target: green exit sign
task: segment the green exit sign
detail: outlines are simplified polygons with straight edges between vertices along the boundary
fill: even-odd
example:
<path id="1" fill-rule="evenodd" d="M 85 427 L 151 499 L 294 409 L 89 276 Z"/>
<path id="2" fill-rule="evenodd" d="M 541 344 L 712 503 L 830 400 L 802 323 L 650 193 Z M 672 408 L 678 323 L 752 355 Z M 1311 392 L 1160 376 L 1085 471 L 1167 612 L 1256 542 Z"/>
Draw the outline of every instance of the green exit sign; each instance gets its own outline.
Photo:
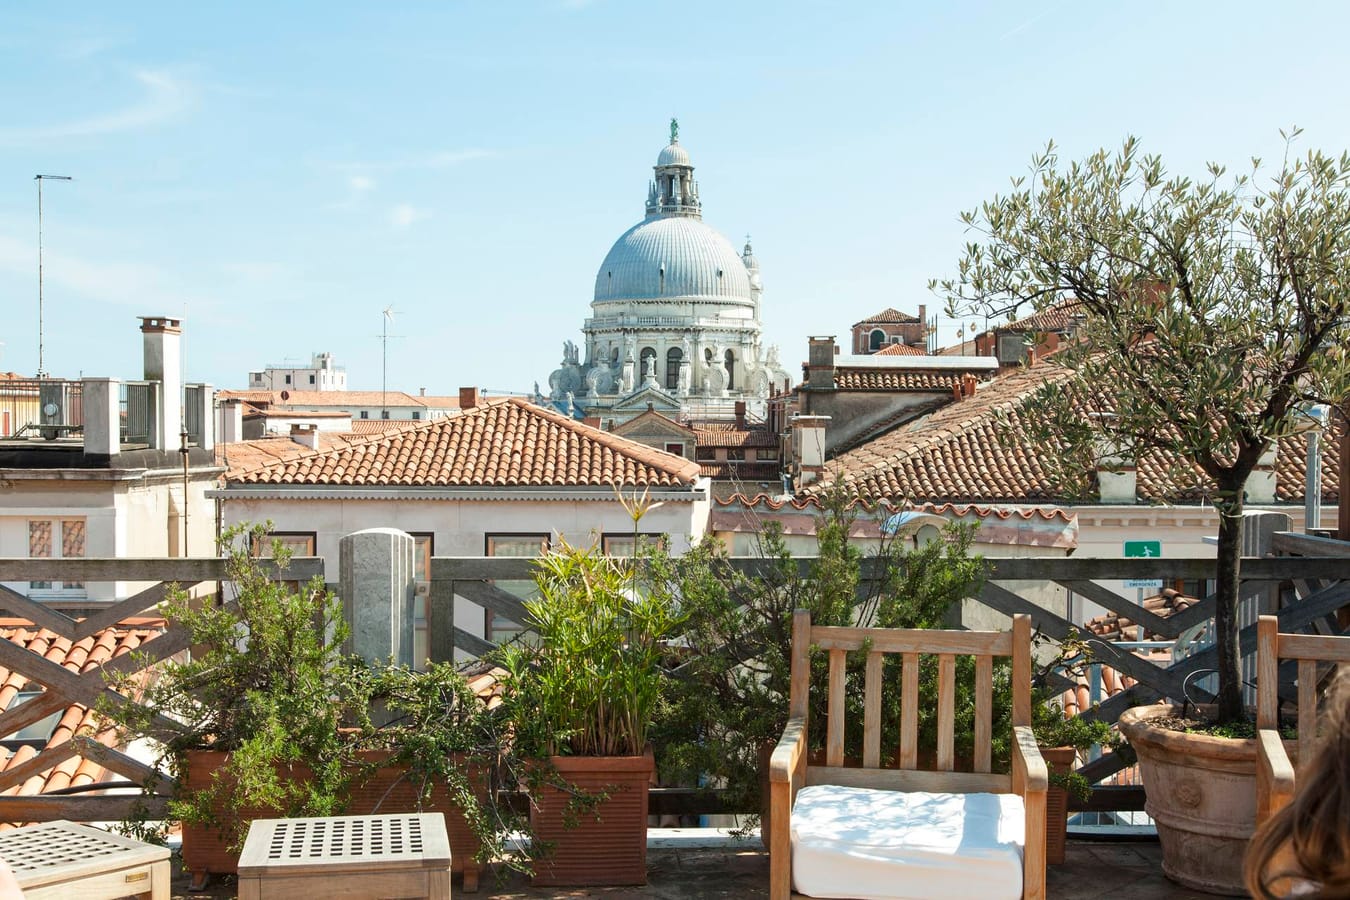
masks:
<path id="1" fill-rule="evenodd" d="M 1126 540 L 1124 544 L 1124 558 L 1161 558 L 1161 542 L 1156 540 L 1142 540 L 1130 541 Z"/>

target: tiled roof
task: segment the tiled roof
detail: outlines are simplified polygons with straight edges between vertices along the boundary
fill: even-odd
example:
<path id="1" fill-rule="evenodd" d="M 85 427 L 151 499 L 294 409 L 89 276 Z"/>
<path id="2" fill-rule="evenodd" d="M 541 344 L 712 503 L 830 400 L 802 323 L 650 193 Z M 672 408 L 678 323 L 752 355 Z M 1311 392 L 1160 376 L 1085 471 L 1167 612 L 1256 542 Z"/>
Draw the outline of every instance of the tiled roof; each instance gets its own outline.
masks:
<path id="1" fill-rule="evenodd" d="M 616 482 L 656 486 L 691 485 L 698 476 L 700 467 L 694 462 L 588 426 L 520 398 L 507 398 L 487 403 L 454 416 L 379 435 L 353 438 L 346 444 L 256 466 L 231 466 L 225 480 L 232 484 L 392 486 L 605 486 Z"/>
<path id="2" fill-rule="evenodd" d="M 296 418 L 331 418 L 335 419 L 352 417 L 350 412 L 338 410 L 300 410 L 288 409 L 255 408 L 243 414 L 245 418 L 273 418 L 277 419 Z"/>
<path id="3" fill-rule="evenodd" d="M 778 437 L 766 428 L 744 428 L 710 429 L 699 425 L 694 428 L 697 447 L 756 448 L 778 448 Z"/>
<path id="4" fill-rule="evenodd" d="M 836 370 L 836 387 L 841 390 L 880 391 L 951 392 L 954 387 L 959 384 L 964 373 L 957 371 L 929 371 L 906 369 L 884 369 L 841 367 Z M 982 372 L 977 375 L 983 379 L 988 377 L 988 373 Z"/>
<path id="5" fill-rule="evenodd" d="M 390 431 L 396 431 L 419 426 L 425 424 L 425 420 L 397 419 L 352 419 L 350 434 L 363 435 L 381 434 Z"/>
<path id="6" fill-rule="evenodd" d="M 990 330 L 1021 332 L 1061 332 L 1069 330 L 1074 324 L 1073 318 L 1080 305 L 1078 300 L 1073 299 L 1059 302 L 1043 310 L 1012 322 L 996 325 Z"/>
<path id="7" fill-rule="evenodd" d="M 225 467 L 229 470 L 245 470 L 282 460 L 290 460 L 312 453 L 309 449 L 293 440 L 287 435 L 269 435 L 264 437 L 245 441 L 220 444 L 215 445 L 215 456 L 217 464 Z M 326 450 L 350 446 L 353 442 L 361 439 L 350 433 L 318 431 L 317 435 L 320 448 Z M 381 429 L 379 433 L 400 429 L 396 427 Z"/>
<path id="8" fill-rule="evenodd" d="M 265 391 L 251 390 L 223 390 L 217 393 L 220 399 L 241 399 L 252 403 L 293 408 L 302 407 L 324 407 L 335 408 L 358 407 L 427 407 L 426 398 L 415 397 L 400 391 L 307 391 L 286 389 L 287 398 L 281 398 L 282 390 Z"/>
<path id="9" fill-rule="evenodd" d="M 888 344 L 880 349 L 876 351 L 874 355 L 928 355 L 926 348 L 912 346 L 902 343 L 897 342 Z"/>
<path id="10" fill-rule="evenodd" d="M 12 619 L 0 621 L 0 637 L 77 673 L 89 671 L 113 658 L 135 650 L 163 630 L 163 620 L 141 620 L 112 627 L 74 643 L 48 630 Z M 5 791 L 5 795 L 32 795 L 106 780 L 108 772 L 100 765 L 77 755 Z M 114 728 L 81 704 L 72 704 L 62 714 L 47 739 L 46 747 L 58 746 L 83 733 L 112 748 L 118 743 Z M 0 666 L 0 710 L 6 709 L 28 685 L 26 676 Z M 0 748 L 0 772 L 18 766 L 37 756 L 43 749 L 25 745 L 13 751 Z"/>
<path id="11" fill-rule="evenodd" d="M 806 493 L 819 493 L 831 479 L 839 478 L 851 490 L 871 498 L 912 499 L 935 502 L 1040 503 L 1064 498 L 1041 461 L 1060 448 L 1034 444 L 1021 424 L 1021 405 L 1043 382 L 1068 377 L 1068 370 L 1054 365 L 1039 365 L 1015 371 L 981 385 L 973 397 L 946 405 L 929 416 L 897 428 L 835 458 L 827 467 L 826 480 L 806 487 Z M 1160 455 L 1151 452 L 1137 460 L 1137 493 L 1146 501 L 1196 502 L 1212 490 L 1201 472 L 1167 465 Z M 1303 498 L 1303 461 L 1306 457 L 1306 438 L 1298 434 L 1279 441 L 1276 498 L 1281 502 L 1295 502 Z M 1329 503 L 1337 499 L 1340 425 L 1338 417 L 1322 441 L 1322 498 Z M 1000 410 L 1009 416 L 1005 424 L 996 420 Z"/>
<path id="12" fill-rule="evenodd" d="M 1111 641 L 1163 641 L 1172 639 L 1152 632 L 1146 632 L 1142 638 L 1138 637 L 1138 629 L 1133 621 L 1114 612 L 1109 612 L 1084 623 L 1085 629 L 1098 638 Z M 1187 597 L 1173 589 L 1165 589 L 1158 595 L 1144 599 L 1142 604 L 1144 608 L 1162 618 L 1167 618 L 1174 614 L 1182 611 L 1199 602 L 1196 598 Z"/>
<path id="13" fill-rule="evenodd" d="M 707 477 L 720 480 L 760 481 L 778 481 L 781 475 L 782 467 L 778 461 L 744 461 L 735 460 L 723 462 L 700 462 L 701 474 Z"/>
<path id="14" fill-rule="evenodd" d="M 864 498 L 855 496 L 849 504 L 870 511 L 878 506 L 890 512 L 913 511 L 960 517 L 973 514 L 982 517 L 1010 518 L 1072 521 L 1074 515 L 1058 507 L 1020 506 L 1016 507 L 964 504 L 893 504 L 883 499 L 879 503 L 870 503 Z M 751 498 L 741 493 L 724 498 L 714 498 L 714 504 L 725 507 L 734 506 L 777 512 L 782 509 L 820 513 L 825 509 L 818 497 L 813 495 L 777 498 L 760 493 Z"/>
<path id="15" fill-rule="evenodd" d="M 899 324 L 916 323 L 920 320 L 915 316 L 901 312 L 893 308 L 887 308 L 880 312 L 856 323 L 853 327 L 868 324 Z"/>

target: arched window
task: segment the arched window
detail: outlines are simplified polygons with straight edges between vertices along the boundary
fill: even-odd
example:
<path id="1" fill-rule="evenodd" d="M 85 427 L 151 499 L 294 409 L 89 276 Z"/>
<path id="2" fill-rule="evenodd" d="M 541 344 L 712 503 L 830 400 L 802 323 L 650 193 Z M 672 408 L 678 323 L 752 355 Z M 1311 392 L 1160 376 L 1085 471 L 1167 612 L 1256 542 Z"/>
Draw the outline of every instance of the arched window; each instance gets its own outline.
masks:
<path id="1" fill-rule="evenodd" d="M 640 370 L 641 377 L 645 379 L 649 375 L 654 378 L 657 376 L 656 369 L 656 361 L 657 357 L 656 350 L 651 347 L 646 347 L 641 350 L 640 355 L 641 365 Z"/>
<path id="2" fill-rule="evenodd" d="M 886 340 L 886 336 L 883 330 L 879 329 L 874 329 L 870 334 L 869 342 L 870 344 L 870 350 L 874 352 L 880 349 L 884 346 Z"/>
<path id="3" fill-rule="evenodd" d="M 620 351 L 618 346 L 614 346 L 611 350 L 611 363 L 616 365 L 619 361 L 619 357 Z"/>
<path id="4" fill-rule="evenodd" d="M 732 350 L 728 349 L 725 353 L 725 366 L 727 373 L 727 389 L 731 390 L 735 389 L 734 375 L 735 367 L 735 358 Z"/>
<path id="5" fill-rule="evenodd" d="M 682 360 L 682 350 L 676 346 L 668 350 L 667 356 L 665 385 L 668 390 L 676 390 L 679 386 L 679 371 Z"/>

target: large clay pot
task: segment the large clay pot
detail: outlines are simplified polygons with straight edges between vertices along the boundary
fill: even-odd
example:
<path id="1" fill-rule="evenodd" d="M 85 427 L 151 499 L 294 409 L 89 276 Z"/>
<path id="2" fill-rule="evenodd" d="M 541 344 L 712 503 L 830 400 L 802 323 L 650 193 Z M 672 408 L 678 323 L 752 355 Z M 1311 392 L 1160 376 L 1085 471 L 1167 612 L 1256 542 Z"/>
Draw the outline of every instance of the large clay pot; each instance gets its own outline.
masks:
<path id="1" fill-rule="evenodd" d="M 1053 865 L 1064 864 L 1067 837 L 1068 791 L 1063 787 L 1052 785 L 1047 789 L 1046 810 L 1046 863 Z M 1040 752 L 1051 774 L 1065 775 L 1072 772 L 1076 756 L 1076 750 L 1070 746 L 1040 748 Z"/>
<path id="2" fill-rule="evenodd" d="M 481 864 L 475 858 L 482 845 L 444 786 L 434 788 L 428 802 L 419 803 L 419 789 L 407 775 L 406 767 L 380 766 L 364 781 L 353 786 L 344 812 L 355 815 L 422 811 L 443 813 L 451 846 L 452 871 L 463 876 L 462 892 L 477 892 Z M 229 837 L 217 827 L 184 822 L 182 829 L 182 851 L 185 870 L 192 874 L 194 884 L 204 884 L 209 875 L 236 874 L 240 853 L 231 849 Z M 187 753 L 186 787 L 190 789 L 209 783 L 214 773 L 228 764 L 228 752 L 194 750 Z M 276 818 L 275 810 L 247 809 L 216 811 L 216 817 L 228 828 L 234 823 L 260 818 Z M 313 775 L 306 765 L 290 767 L 287 775 L 303 780 Z M 377 764 L 389 757 L 387 752 L 373 751 L 362 754 L 364 762 Z M 486 800 L 487 781 L 485 772 L 472 773 L 481 788 L 481 797 Z"/>
<path id="3" fill-rule="evenodd" d="M 553 844 L 552 855 L 535 861 L 534 886 L 558 886 L 640 885 L 646 883 L 648 788 L 654 767 L 651 756 L 613 757 L 551 757 L 550 762 L 565 782 L 586 793 L 608 795 L 593 810 L 576 816 L 575 827 L 565 827 L 570 794 L 550 786 L 543 786 L 531 797 L 531 825 L 536 840 Z"/>
<path id="4" fill-rule="evenodd" d="M 1163 872 L 1172 880 L 1201 891 L 1232 896 L 1247 896 L 1242 884 L 1242 859 L 1255 826 L 1257 749 L 1255 739 L 1232 739 L 1174 731 L 1152 724 L 1153 719 L 1179 714 L 1180 710 L 1166 703 L 1127 710 L 1119 719 L 1119 728 L 1137 754 L 1147 798 L 1145 808 L 1156 824 L 1163 855 Z M 1296 742 L 1285 742 L 1292 758 Z"/>

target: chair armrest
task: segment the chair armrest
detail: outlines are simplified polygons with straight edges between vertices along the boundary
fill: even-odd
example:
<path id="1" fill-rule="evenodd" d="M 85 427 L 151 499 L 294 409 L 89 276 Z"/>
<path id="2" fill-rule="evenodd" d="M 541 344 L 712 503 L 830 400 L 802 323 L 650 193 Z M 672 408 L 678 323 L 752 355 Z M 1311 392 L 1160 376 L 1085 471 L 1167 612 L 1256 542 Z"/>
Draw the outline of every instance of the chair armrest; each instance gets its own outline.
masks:
<path id="1" fill-rule="evenodd" d="M 783 734 L 773 752 L 770 760 L 769 771 L 770 782 L 792 783 L 794 774 L 805 751 L 806 735 L 806 721 L 804 717 L 794 717 L 789 720 Z"/>
<path id="2" fill-rule="evenodd" d="M 1263 728 L 1258 730 L 1257 738 L 1258 764 L 1262 778 L 1258 780 L 1259 785 L 1263 780 L 1271 795 L 1264 802 L 1257 804 L 1270 813 L 1274 813 L 1287 804 L 1292 797 L 1295 789 L 1295 771 L 1289 759 L 1278 730 L 1270 728 Z"/>
<path id="3" fill-rule="evenodd" d="M 1020 793 L 1043 792 L 1048 788 L 1048 769 L 1041 754 L 1031 727 L 1026 725 L 1014 726 L 1012 747 L 1013 779 L 1015 789 Z"/>

